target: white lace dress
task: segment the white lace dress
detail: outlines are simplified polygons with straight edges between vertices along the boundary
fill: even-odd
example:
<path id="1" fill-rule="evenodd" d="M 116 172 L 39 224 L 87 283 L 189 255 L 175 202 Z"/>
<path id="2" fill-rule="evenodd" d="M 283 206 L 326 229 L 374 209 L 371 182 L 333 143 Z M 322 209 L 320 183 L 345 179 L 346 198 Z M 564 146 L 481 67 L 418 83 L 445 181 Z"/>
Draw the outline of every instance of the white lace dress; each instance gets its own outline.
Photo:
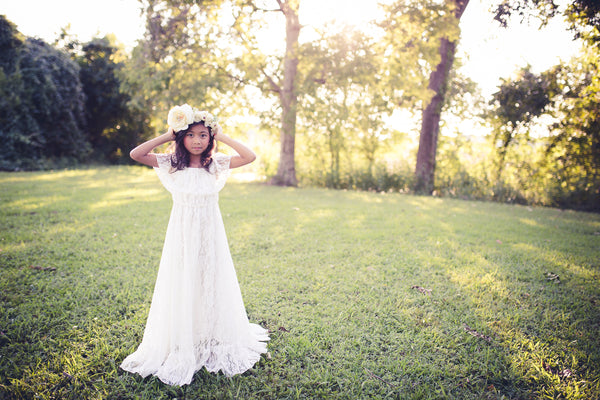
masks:
<path id="1" fill-rule="evenodd" d="M 228 377 L 242 373 L 253 366 L 267 350 L 268 331 L 248 320 L 232 260 L 218 203 L 218 192 L 222 189 L 229 174 L 230 157 L 217 152 L 214 157 L 209 172 L 202 168 L 189 168 L 171 173 L 170 154 L 157 154 L 158 168 L 154 168 L 164 186 L 172 195 L 173 205 L 167 230 L 159 269 L 143 339 L 137 350 L 122 361 L 121 368 L 144 377 L 153 374 L 165 383 L 172 385 L 190 384 L 195 372 L 204 367 L 211 372 L 221 371 Z"/>

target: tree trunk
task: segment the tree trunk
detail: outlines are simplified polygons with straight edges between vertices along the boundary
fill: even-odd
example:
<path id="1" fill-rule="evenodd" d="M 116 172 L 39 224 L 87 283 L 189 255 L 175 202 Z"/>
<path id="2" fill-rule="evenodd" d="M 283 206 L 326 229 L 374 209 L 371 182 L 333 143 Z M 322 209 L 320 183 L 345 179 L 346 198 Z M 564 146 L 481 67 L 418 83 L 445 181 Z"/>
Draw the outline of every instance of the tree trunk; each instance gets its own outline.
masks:
<path id="1" fill-rule="evenodd" d="M 286 2 L 280 1 L 281 8 L 286 18 L 286 49 L 284 61 L 284 70 L 283 85 L 280 92 L 280 98 L 282 107 L 281 126 L 281 144 L 280 157 L 277 174 L 273 178 L 271 182 L 276 185 L 287 186 L 297 186 L 297 181 L 295 169 L 295 144 L 297 101 L 297 97 L 295 86 L 298 62 L 298 39 L 301 26 L 298 19 L 299 0 L 287 0 Z"/>
<path id="2" fill-rule="evenodd" d="M 448 77 L 454 58 L 457 43 L 442 37 L 439 50 L 440 61 L 435 70 L 431 73 L 428 88 L 434 91 L 434 95 L 429 103 L 422 113 L 422 124 L 420 134 L 419 146 L 415 171 L 415 190 L 417 193 L 432 194 L 434 187 L 436 157 L 441 111 L 445 98 L 448 82 Z M 452 0 L 456 6 L 455 11 L 455 16 L 459 21 L 469 1 L 470 0 Z"/>

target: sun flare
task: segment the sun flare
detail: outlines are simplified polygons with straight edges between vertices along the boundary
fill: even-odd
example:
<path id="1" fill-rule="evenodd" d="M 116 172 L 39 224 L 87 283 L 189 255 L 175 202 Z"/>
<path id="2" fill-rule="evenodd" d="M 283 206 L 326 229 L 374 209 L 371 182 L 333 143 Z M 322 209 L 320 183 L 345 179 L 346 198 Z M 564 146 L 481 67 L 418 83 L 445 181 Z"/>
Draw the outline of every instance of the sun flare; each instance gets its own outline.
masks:
<path id="1" fill-rule="evenodd" d="M 337 23 L 359 26 L 373 20 L 379 15 L 380 11 L 376 1 L 372 0 L 302 0 L 300 4 L 300 19 L 302 24 L 315 27 L 315 28 L 323 26 L 333 21 Z"/>

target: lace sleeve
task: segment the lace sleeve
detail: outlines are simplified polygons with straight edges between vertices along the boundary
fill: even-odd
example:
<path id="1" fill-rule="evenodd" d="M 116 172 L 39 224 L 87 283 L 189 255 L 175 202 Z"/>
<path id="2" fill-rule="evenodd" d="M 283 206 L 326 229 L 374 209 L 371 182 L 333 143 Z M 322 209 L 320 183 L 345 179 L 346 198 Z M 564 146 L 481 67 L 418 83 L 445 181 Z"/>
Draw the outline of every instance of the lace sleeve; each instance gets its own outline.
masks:
<path id="1" fill-rule="evenodd" d="M 173 180 L 172 174 L 170 173 L 172 168 L 171 161 L 171 154 L 155 154 L 158 166 L 154 168 L 161 182 L 165 188 L 169 191 L 171 191 Z"/>
<path id="2" fill-rule="evenodd" d="M 171 154 L 155 154 L 158 165 L 158 169 L 162 169 L 160 170 L 166 169 L 168 173 L 171 167 Z"/>
<path id="3" fill-rule="evenodd" d="M 231 156 L 226 155 L 222 153 L 217 153 L 213 155 L 213 160 L 215 167 L 216 183 L 216 187 L 219 192 L 224 186 L 230 174 L 230 164 Z"/>

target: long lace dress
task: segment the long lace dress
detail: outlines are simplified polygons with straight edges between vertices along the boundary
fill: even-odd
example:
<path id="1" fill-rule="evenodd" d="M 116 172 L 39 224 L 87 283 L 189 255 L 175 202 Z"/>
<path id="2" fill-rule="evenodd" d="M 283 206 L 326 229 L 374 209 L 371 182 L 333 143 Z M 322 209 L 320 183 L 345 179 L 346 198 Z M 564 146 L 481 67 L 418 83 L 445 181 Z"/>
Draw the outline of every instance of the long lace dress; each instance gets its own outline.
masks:
<path id="1" fill-rule="evenodd" d="M 164 187 L 172 194 L 173 204 L 151 305 L 142 341 L 138 348 L 122 362 L 121 368 L 144 377 L 153 374 L 165 383 L 172 385 L 190 384 L 195 372 L 204 367 L 211 372 L 222 371 L 227 377 L 242 373 L 253 366 L 267 350 L 268 331 L 248 320 L 232 260 L 218 203 L 218 192 L 222 189 L 229 174 L 230 157 L 220 153 L 215 153 L 209 172 L 202 168 L 189 168 L 171 173 L 170 154 L 156 154 L 159 167 L 155 169 Z"/>

